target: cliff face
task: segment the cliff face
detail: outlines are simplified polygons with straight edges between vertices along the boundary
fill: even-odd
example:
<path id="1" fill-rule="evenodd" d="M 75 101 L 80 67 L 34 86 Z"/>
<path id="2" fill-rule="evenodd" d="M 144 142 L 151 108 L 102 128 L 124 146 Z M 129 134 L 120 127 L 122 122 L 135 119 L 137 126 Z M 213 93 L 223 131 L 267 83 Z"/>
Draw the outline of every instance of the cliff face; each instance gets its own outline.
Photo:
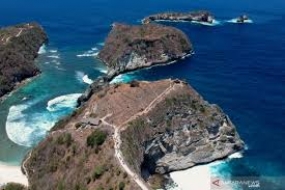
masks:
<path id="1" fill-rule="evenodd" d="M 124 72 L 151 66 L 157 64 L 166 63 L 183 57 L 192 52 L 192 46 L 186 35 L 181 31 L 176 28 L 153 24 L 138 26 L 132 26 L 121 24 L 113 24 L 112 30 L 106 40 L 104 48 L 100 52 L 98 56 L 108 67 L 108 76 L 114 76 Z"/>
<path id="2" fill-rule="evenodd" d="M 31 23 L 27 24 L 23 24 L 5 28 L 0 29 L 0 97 L 9 92 L 15 87 L 17 83 L 21 82 L 23 80 L 36 75 L 40 72 L 38 68 L 34 65 L 33 61 L 37 57 L 37 53 L 39 49 L 47 40 L 47 36 L 41 26 L 35 23 Z"/>
<path id="3" fill-rule="evenodd" d="M 142 20 L 142 23 L 147 24 L 154 21 L 162 21 L 160 20 L 169 21 L 190 21 L 205 22 L 212 23 L 214 18 L 213 17 L 210 12 L 206 11 L 197 11 L 195 12 L 186 13 L 174 12 L 170 12 L 162 13 L 151 15 L 147 17 Z"/>
<path id="4" fill-rule="evenodd" d="M 171 81 L 169 91 L 165 91 L 165 95 L 160 97 L 158 101 L 152 105 L 152 109 L 137 117 L 125 124 L 125 129 L 121 133 L 123 141 L 122 150 L 128 161 L 138 173 L 145 169 L 152 174 L 156 173 L 163 174 L 173 171 L 186 169 L 196 165 L 210 162 L 227 157 L 227 156 L 243 149 L 244 144 L 240 138 L 234 126 L 227 115 L 216 105 L 210 104 L 202 99 L 195 90 L 180 81 Z M 156 87 L 155 82 L 151 88 Z"/>

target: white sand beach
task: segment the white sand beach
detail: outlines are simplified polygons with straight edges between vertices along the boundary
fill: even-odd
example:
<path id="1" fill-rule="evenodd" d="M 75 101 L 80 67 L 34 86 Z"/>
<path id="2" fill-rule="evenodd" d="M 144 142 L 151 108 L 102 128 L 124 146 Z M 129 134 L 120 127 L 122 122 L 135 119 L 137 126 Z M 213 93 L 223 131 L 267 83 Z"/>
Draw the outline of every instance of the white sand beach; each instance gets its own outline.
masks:
<path id="1" fill-rule="evenodd" d="M 4 163 L 0 162 L 0 186 L 9 182 L 13 182 L 22 184 L 26 186 L 28 186 L 28 180 L 26 176 L 22 173 L 21 168 L 20 166 L 11 166 Z"/>

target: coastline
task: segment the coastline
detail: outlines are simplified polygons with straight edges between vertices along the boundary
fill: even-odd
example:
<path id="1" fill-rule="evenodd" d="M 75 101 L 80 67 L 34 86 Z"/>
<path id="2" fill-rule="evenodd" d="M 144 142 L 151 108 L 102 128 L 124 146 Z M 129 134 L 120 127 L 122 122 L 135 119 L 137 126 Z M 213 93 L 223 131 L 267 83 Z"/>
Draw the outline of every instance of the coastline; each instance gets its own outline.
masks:
<path id="1" fill-rule="evenodd" d="M 27 177 L 23 174 L 21 170 L 21 166 L 8 165 L 2 162 L 0 162 L 0 188 L 3 184 L 4 185 L 11 182 L 18 183 L 23 185 L 28 186 L 28 181 Z"/>
<path id="2" fill-rule="evenodd" d="M 22 87 L 26 85 L 34 80 L 38 77 L 40 76 L 41 72 L 40 72 L 34 76 L 28 78 L 23 80 L 22 81 L 17 83 L 15 87 L 14 87 L 12 91 L 9 92 L 1 97 L 0 98 L 0 104 L 2 104 L 8 97 L 12 95 L 16 92 Z"/>

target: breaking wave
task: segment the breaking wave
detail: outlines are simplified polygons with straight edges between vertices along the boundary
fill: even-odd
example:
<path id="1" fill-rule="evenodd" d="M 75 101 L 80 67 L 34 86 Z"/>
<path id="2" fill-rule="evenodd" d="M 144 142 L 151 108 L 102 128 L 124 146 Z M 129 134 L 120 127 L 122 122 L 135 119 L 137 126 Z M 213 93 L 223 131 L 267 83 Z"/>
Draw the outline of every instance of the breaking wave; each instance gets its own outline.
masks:
<path id="1" fill-rule="evenodd" d="M 82 54 L 75 55 L 78 57 L 88 57 L 97 56 L 99 52 L 98 53 L 98 48 L 94 47 L 92 48 L 90 48 L 92 49 L 85 52 Z"/>
<path id="2" fill-rule="evenodd" d="M 46 49 L 46 45 L 45 44 L 41 46 L 38 52 L 38 54 L 45 54 L 47 52 Z"/>
<path id="3" fill-rule="evenodd" d="M 59 55 L 50 55 L 46 57 L 57 59 L 60 59 Z"/>
<path id="4" fill-rule="evenodd" d="M 207 26 L 214 26 L 221 25 L 221 21 L 220 21 L 214 19 L 212 23 L 205 22 L 191 21 L 191 23 L 204 25 Z"/>
<path id="5" fill-rule="evenodd" d="M 236 18 L 232 19 L 225 22 L 231 23 L 240 24 L 242 23 L 238 22 L 238 18 Z M 242 24 L 246 23 L 249 24 L 253 23 L 253 20 L 249 19 L 247 20 L 245 20 Z"/>
<path id="6" fill-rule="evenodd" d="M 55 124 L 55 120 L 53 119 L 52 115 L 43 113 L 37 113 L 29 114 L 29 115 L 26 113 L 29 108 L 32 105 L 29 103 L 27 104 L 23 104 L 12 106 L 10 107 L 8 115 L 6 122 L 6 132 L 9 139 L 13 142 L 19 145 L 23 146 L 30 147 L 36 142 L 37 142 L 44 137 L 47 131 Z"/>
<path id="7" fill-rule="evenodd" d="M 88 77 L 89 76 L 84 73 L 85 72 L 80 71 L 76 71 L 76 72 L 75 76 L 77 80 L 81 83 L 92 84 L 93 82 L 93 80 Z"/>
<path id="8" fill-rule="evenodd" d="M 82 79 L 83 81 L 84 82 L 88 84 L 92 84 L 93 82 L 94 81 L 87 76 L 89 75 L 84 75 Z"/>
<path id="9" fill-rule="evenodd" d="M 127 74 L 121 74 L 117 76 L 109 83 L 113 84 L 120 83 L 125 83 L 130 82 L 135 79 L 135 77 L 131 75 Z"/>
<path id="10" fill-rule="evenodd" d="M 49 101 L 48 101 L 46 109 L 51 112 L 59 111 L 63 109 L 70 108 L 74 108 L 76 107 L 77 99 L 82 95 L 79 93 L 73 93 L 75 94 L 71 94 L 59 96 Z"/>

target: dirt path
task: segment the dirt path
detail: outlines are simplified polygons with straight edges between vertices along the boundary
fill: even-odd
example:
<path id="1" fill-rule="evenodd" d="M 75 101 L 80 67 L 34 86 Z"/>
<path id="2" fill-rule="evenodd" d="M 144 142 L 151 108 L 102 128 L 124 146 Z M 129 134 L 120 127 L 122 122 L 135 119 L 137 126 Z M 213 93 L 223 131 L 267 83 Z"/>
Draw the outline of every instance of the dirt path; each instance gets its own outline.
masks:
<path id="1" fill-rule="evenodd" d="M 129 168 L 129 167 L 124 160 L 123 155 L 120 149 L 122 141 L 121 140 L 120 132 L 119 127 L 111 124 L 105 121 L 106 118 L 112 115 L 113 114 L 109 114 L 107 115 L 101 119 L 102 123 L 109 126 L 113 127 L 115 132 L 114 133 L 113 138 L 114 142 L 115 156 L 118 160 L 121 166 L 128 174 L 137 184 L 142 190 L 148 190 L 150 189 L 146 186 L 144 181 L 140 179 L 138 175 Z"/>
<path id="2" fill-rule="evenodd" d="M 170 82 L 170 86 L 166 89 L 153 100 L 143 111 L 139 112 L 136 114 L 132 116 L 126 121 L 122 124 L 119 126 L 122 127 L 128 123 L 133 120 L 137 117 L 147 113 L 159 102 L 163 100 L 163 96 L 164 98 L 170 91 L 174 89 L 175 84 L 171 83 Z M 123 127 L 122 130 L 124 130 Z"/>

